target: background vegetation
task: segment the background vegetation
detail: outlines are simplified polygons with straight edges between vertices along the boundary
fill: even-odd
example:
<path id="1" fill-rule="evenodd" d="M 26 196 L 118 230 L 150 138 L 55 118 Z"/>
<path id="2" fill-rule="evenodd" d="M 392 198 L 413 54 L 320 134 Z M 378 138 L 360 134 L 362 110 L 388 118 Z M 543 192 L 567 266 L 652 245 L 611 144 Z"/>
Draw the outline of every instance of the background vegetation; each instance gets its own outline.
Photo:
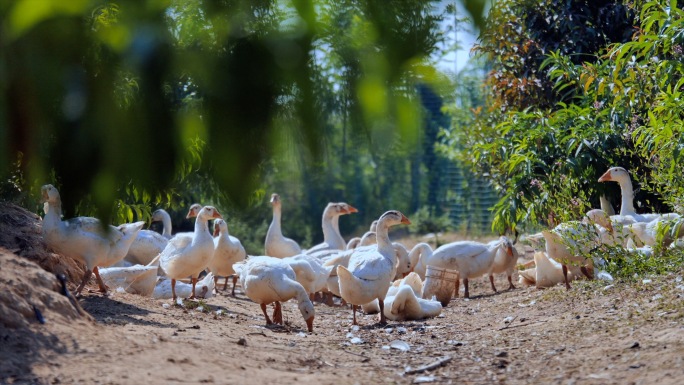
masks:
<path id="1" fill-rule="evenodd" d="M 189 203 L 215 204 L 228 216 L 231 232 L 244 240 L 251 252 L 258 252 L 270 218 L 269 196 L 272 191 L 282 195 L 286 233 L 306 246 L 320 239 L 320 212 L 328 201 L 347 201 L 361 211 L 340 221 L 344 233 L 358 233 L 389 207 L 415 215 L 422 222 L 411 230 L 441 229 L 458 218 L 468 224 L 485 215 L 472 208 L 483 199 L 482 186 L 494 190 L 492 233 L 551 226 L 560 221 L 579 218 L 604 195 L 619 209 L 619 189 L 616 183 L 597 183 L 598 178 L 610 165 L 628 168 L 635 184 L 638 212 L 683 211 L 684 177 L 682 170 L 682 81 L 683 13 L 677 1 L 567 1 L 497 0 L 484 20 L 484 1 L 465 1 L 481 31 L 476 60 L 458 74 L 438 72 L 434 62 L 454 47 L 453 27 L 442 21 L 454 15 L 453 3 L 426 0 L 376 1 L 237 0 L 81 1 L 68 2 L 15 0 L 1 4 L 0 65 L 0 196 L 39 211 L 37 188 L 46 182 L 56 183 L 63 195 L 67 215 L 95 215 L 116 222 L 145 218 L 157 207 L 171 208 L 179 226 Z"/>

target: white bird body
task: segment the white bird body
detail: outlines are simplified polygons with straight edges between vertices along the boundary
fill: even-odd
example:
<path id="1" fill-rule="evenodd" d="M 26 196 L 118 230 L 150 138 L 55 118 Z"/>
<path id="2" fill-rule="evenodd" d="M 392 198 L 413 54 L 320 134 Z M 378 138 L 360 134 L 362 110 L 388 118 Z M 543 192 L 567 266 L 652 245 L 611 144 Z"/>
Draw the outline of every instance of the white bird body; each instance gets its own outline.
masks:
<path id="1" fill-rule="evenodd" d="M 116 227 L 109 225 L 106 230 L 98 219 L 89 217 L 78 217 L 62 221 L 61 216 L 61 199 L 58 191 L 53 185 L 43 185 L 41 191 L 48 208 L 42 223 L 42 234 L 47 245 L 52 249 L 66 256 L 85 264 L 86 272 L 80 285 L 76 291 L 76 295 L 80 294 L 91 273 L 95 272 L 101 291 L 106 292 L 106 287 L 99 277 L 98 266 L 105 267 L 110 266 L 122 260 L 144 224 L 142 221 Z"/>
<path id="2" fill-rule="evenodd" d="M 168 239 L 163 236 L 163 235 L 151 230 L 140 230 L 136 238 L 131 245 L 124 259 L 133 264 L 147 265 L 158 255 L 162 252 L 168 243 Z"/>
<path id="3" fill-rule="evenodd" d="M 403 285 L 398 288 L 397 293 L 393 296 L 386 297 L 385 302 L 384 314 L 389 319 L 394 321 L 415 320 L 437 317 L 442 312 L 442 304 L 438 301 L 430 299 L 423 299 L 413 291 L 411 287 L 407 285 Z"/>
<path id="4" fill-rule="evenodd" d="M 213 256 L 207 266 L 209 270 L 213 273 L 217 282 L 219 276 L 226 277 L 226 285 L 224 285 L 224 291 L 226 289 L 228 276 L 233 275 L 233 289 L 231 294 L 234 295 L 237 278 L 233 269 L 233 264 L 245 259 L 247 255 L 245 249 L 238 238 L 231 236 L 228 231 L 227 223 L 222 219 L 216 219 L 214 222 L 214 251 Z"/>
<path id="5" fill-rule="evenodd" d="M 397 211 L 388 211 L 380 217 L 377 227 L 377 246 L 373 248 L 355 248 L 349 259 L 348 268 L 339 264 L 337 268 L 341 297 L 347 302 L 353 305 L 354 324 L 356 324 L 356 307 L 378 299 L 381 310 L 384 306 L 384 299 L 397 269 L 396 252 L 389 239 L 388 232 L 390 226 L 401 224 L 410 224 L 410 222 L 404 215 Z M 385 316 L 381 311 L 381 323 L 385 323 Z"/>
<path id="6" fill-rule="evenodd" d="M 587 223 L 576 221 L 570 221 L 559 224 L 552 230 L 544 230 L 542 233 L 546 241 L 546 252 L 548 257 L 561 264 L 563 269 L 564 275 L 567 274 L 567 268 L 572 270 L 578 275 L 576 271 L 578 267 L 582 273 L 589 278 L 589 270 L 593 270 L 593 262 L 589 255 L 590 251 L 601 244 L 601 240 L 595 226 Z M 570 290 L 570 286 L 566 278 L 566 289 Z"/>
<path id="7" fill-rule="evenodd" d="M 171 281 L 169 278 L 160 277 L 157 282 L 152 293 L 152 297 L 156 299 L 169 299 L 173 298 L 173 292 L 175 290 L 176 297 L 185 298 L 192 296 L 193 292 L 193 285 L 180 281 L 176 282 L 174 290 L 172 290 Z M 204 278 L 196 283 L 195 293 L 196 297 L 207 299 L 212 297 L 215 286 L 215 281 L 212 273 L 208 273 Z"/>
<path id="8" fill-rule="evenodd" d="M 314 278 L 309 285 L 312 287 L 312 291 L 307 290 L 308 293 L 313 293 L 323 291 L 327 291 L 327 281 L 334 268 L 333 266 L 325 266 L 322 260 L 314 256 L 303 254 L 287 258 L 297 262 L 298 263 L 305 262 L 309 264 L 310 269 L 305 269 L 312 273 Z M 295 268 L 297 275 L 297 280 L 301 282 L 299 279 L 299 274 Z M 302 285 L 306 288 L 306 285 Z"/>
<path id="9" fill-rule="evenodd" d="M 682 221 L 676 221 L 671 219 L 659 218 L 647 223 L 641 222 L 632 224 L 624 227 L 636 238 L 634 243 L 638 246 L 644 245 L 651 246 L 655 246 L 658 240 L 659 233 L 661 233 L 664 246 L 668 246 L 677 239 L 684 236 L 684 229 L 682 225 Z"/>
<path id="10" fill-rule="evenodd" d="M 386 295 L 386 298 L 396 295 L 398 291 L 400 286 L 405 285 L 411 287 L 415 294 L 419 296 L 422 292 L 423 287 L 423 283 L 419 276 L 414 272 L 413 272 L 404 277 L 405 278 L 395 280 L 390 286 Z M 375 300 L 361 306 L 365 314 L 374 314 L 380 311 L 379 307 L 379 303 L 377 299 L 373 299 Z"/>
<path id="11" fill-rule="evenodd" d="M 493 274 L 500 272 L 512 272 L 511 265 L 515 266 L 517 258 L 511 243 L 505 236 L 487 243 L 472 241 L 458 241 L 443 245 L 436 249 L 431 255 L 427 254 L 420 264 L 420 270 L 415 270 L 423 279 L 425 273 L 422 269 L 428 265 L 458 271 L 458 279 L 456 283 L 456 292 L 458 295 L 458 280 L 463 279 L 465 291 L 465 298 L 469 298 L 468 280 L 488 274 L 493 290 L 496 292 L 493 282 Z M 511 281 L 511 275 L 509 275 L 509 288 L 514 288 Z M 497 260 L 497 255 L 501 250 L 502 254 Z"/>
<path id="12" fill-rule="evenodd" d="M 213 206 L 205 206 L 200 211 L 196 219 L 194 231 L 192 238 L 186 236 L 174 237 L 168 243 L 166 247 L 160 255 L 159 262 L 166 275 L 172 279 L 172 287 L 176 280 L 190 276 L 195 284 L 200 272 L 205 269 L 213 257 L 214 253 L 214 244 L 213 239 L 208 229 L 208 220 L 217 218 L 222 219 L 220 214 Z"/>
<path id="13" fill-rule="evenodd" d="M 301 247 L 293 240 L 283 236 L 281 226 L 281 202 L 278 194 L 272 194 L 271 201 L 273 212 L 273 217 L 268 229 L 265 240 L 265 255 L 278 258 L 283 258 L 303 253 L 302 252 Z"/>
<path id="14" fill-rule="evenodd" d="M 313 331 L 314 308 L 304 287 L 297 281 L 295 272 L 285 260 L 267 256 L 256 256 L 235 264 L 233 268 L 240 277 L 240 281 L 246 296 L 256 303 L 260 304 L 268 325 L 272 323 L 266 312 L 266 305 L 276 302 L 276 311 L 273 322 L 282 324 L 282 315 L 278 313 L 280 306 L 280 302 L 295 298 L 298 302 L 298 306 L 306 322 L 309 331 Z"/>
<path id="15" fill-rule="evenodd" d="M 113 267 L 98 269 L 102 280 L 110 287 L 122 287 L 126 292 L 146 296 L 150 296 L 154 290 L 157 279 L 157 268 L 153 266 L 134 265 L 129 267 Z"/>
<path id="16" fill-rule="evenodd" d="M 214 243 L 214 251 L 212 259 L 207 266 L 211 272 L 218 276 L 227 276 L 235 274 L 233 267 L 234 264 L 245 259 L 247 254 L 239 239 L 229 234 L 226 222 L 221 219 L 216 219 L 214 222 L 215 229 L 213 241 Z"/>
<path id="17" fill-rule="evenodd" d="M 359 211 L 357 209 L 348 204 L 343 202 L 336 203 L 330 202 L 323 211 L 322 220 L 322 227 L 324 238 L 323 242 L 312 247 L 306 251 L 306 254 L 313 254 L 320 251 L 327 250 L 345 250 L 346 244 L 339 230 L 339 216 L 354 213 Z"/>

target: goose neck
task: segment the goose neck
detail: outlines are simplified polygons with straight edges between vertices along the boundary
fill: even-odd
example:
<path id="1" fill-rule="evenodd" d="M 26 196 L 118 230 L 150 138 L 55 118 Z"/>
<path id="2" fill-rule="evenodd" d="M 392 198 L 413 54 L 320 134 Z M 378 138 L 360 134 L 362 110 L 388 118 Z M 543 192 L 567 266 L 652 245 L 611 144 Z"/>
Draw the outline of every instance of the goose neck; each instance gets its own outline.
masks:
<path id="1" fill-rule="evenodd" d="M 281 219 L 281 207 L 277 205 L 274 205 L 273 208 L 273 218 L 272 223 L 278 227 L 280 227 Z"/>
<path id="2" fill-rule="evenodd" d="M 172 235 L 172 224 L 170 216 L 166 211 L 162 211 L 162 218 L 163 230 L 162 235 L 166 237 L 171 237 Z"/>
<path id="3" fill-rule="evenodd" d="M 197 217 L 194 228 L 194 234 L 193 238 L 198 239 L 199 237 L 203 237 L 206 235 L 210 237 L 211 237 L 211 232 L 210 234 L 208 224 L 208 220 L 207 218 Z"/>
<path id="4" fill-rule="evenodd" d="M 625 178 L 618 181 L 621 189 L 621 202 L 620 215 L 631 215 L 635 213 L 633 203 L 634 195 L 632 183 L 630 178 Z"/>

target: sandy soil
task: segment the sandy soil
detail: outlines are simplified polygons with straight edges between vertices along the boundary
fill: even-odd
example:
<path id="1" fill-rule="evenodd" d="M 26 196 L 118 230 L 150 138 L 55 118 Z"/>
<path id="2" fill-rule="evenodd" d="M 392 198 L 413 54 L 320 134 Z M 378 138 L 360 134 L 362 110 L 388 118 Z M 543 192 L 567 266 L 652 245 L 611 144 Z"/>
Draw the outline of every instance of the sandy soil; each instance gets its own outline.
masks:
<path id="1" fill-rule="evenodd" d="M 604 282 L 576 282 L 569 293 L 561 286 L 545 290 L 519 287 L 515 290 L 492 293 L 485 278 L 471 281 L 471 299 L 454 298 L 438 319 L 377 325 L 377 316 L 360 316 L 361 327 L 351 327 L 351 309 L 316 304 L 315 332 L 309 335 L 294 302 L 284 304 L 285 327 L 266 327 L 259 306 L 246 299 L 238 286 L 236 298 L 222 292 L 205 302 L 175 306 L 168 300 L 156 300 L 114 291 L 108 297 L 91 290 L 79 302 L 97 321 L 74 320 L 44 308 L 45 325 L 34 320 L 24 327 L 10 328 L 0 325 L 0 383 L 43 384 L 155 384 L 240 383 L 291 384 L 444 383 L 465 384 L 684 384 L 684 270 L 676 274 L 653 278 L 651 282 L 608 285 Z M 442 365 L 423 372 L 415 372 L 420 366 L 442 361 Z M 408 352 L 393 348 L 396 340 L 408 343 Z M 497 287 L 506 288 L 505 277 L 497 277 Z M 204 311 L 187 308 L 201 304 Z"/>

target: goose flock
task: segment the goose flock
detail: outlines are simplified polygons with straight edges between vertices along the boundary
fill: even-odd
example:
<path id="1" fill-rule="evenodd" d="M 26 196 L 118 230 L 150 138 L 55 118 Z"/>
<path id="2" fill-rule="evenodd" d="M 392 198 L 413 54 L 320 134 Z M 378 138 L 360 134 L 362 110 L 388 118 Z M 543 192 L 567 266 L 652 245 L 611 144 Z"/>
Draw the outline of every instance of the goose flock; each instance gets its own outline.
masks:
<path id="1" fill-rule="evenodd" d="M 322 210 L 323 241 L 306 250 L 295 241 L 283 235 L 282 202 L 278 193 L 271 196 L 272 218 L 264 243 L 264 255 L 249 255 L 237 237 L 229 233 L 227 222 L 215 207 L 192 204 L 186 218 L 196 218 L 193 232 L 172 234 L 170 214 L 160 208 L 153 213 L 152 220 L 163 222 L 163 233 L 142 229 L 144 221 L 107 227 L 94 218 L 82 217 L 63 220 L 59 191 L 50 184 L 42 188 L 45 214 L 42 227 L 43 238 L 50 248 L 85 265 L 86 271 L 75 293 L 78 297 L 93 273 L 101 292 L 107 293 L 109 284 L 133 293 L 160 299 L 209 298 L 219 292 L 218 278 L 226 278 L 222 291 L 227 291 L 228 280 L 232 278 L 233 283 L 230 295 L 234 297 L 238 280 L 244 295 L 260 306 L 267 324 L 283 324 L 282 301 L 295 300 L 309 332 L 313 331 L 316 298 L 320 298 L 320 305 L 351 307 L 352 325 L 358 325 L 357 311 L 378 315 L 379 322 L 425 319 L 438 316 L 454 294 L 457 298 L 463 281 L 464 298 L 470 298 L 469 280 L 487 275 L 495 293 L 494 274 L 505 274 L 509 283 L 508 290 L 514 290 L 513 276 L 520 257 L 513 243 L 505 236 L 487 243 L 472 241 L 456 241 L 433 249 L 427 243 L 418 243 L 409 250 L 405 245 L 390 239 L 389 228 L 412 223 L 405 215 L 395 210 L 387 211 L 371 224 L 368 232 L 346 242 L 339 230 L 339 217 L 359 211 L 346 202 L 331 202 Z M 634 211 L 632 186 L 629 174 L 623 167 L 613 167 L 600 177 L 599 182 L 618 182 L 622 191 L 622 203 L 619 215 L 607 212 L 608 203 L 602 200 L 602 208 L 589 211 L 581 221 L 569 221 L 527 238 L 538 245 L 534 257 L 519 274 L 519 283 L 545 288 L 564 283 L 569 290 L 572 279 L 601 277 L 601 261 L 596 262 L 587 256 L 600 243 L 623 246 L 635 252 L 645 252 L 656 243 L 665 226 L 676 224 L 664 241 L 672 244 L 684 235 L 679 214 L 638 214 Z M 427 287 L 434 284 L 441 285 L 451 295 L 439 301 Z M 440 280 L 428 274 L 429 269 L 439 269 L 454 275 L 456 280 Z M 272 315 L 267 310 L 267 305 L 273 305 Z"/>

